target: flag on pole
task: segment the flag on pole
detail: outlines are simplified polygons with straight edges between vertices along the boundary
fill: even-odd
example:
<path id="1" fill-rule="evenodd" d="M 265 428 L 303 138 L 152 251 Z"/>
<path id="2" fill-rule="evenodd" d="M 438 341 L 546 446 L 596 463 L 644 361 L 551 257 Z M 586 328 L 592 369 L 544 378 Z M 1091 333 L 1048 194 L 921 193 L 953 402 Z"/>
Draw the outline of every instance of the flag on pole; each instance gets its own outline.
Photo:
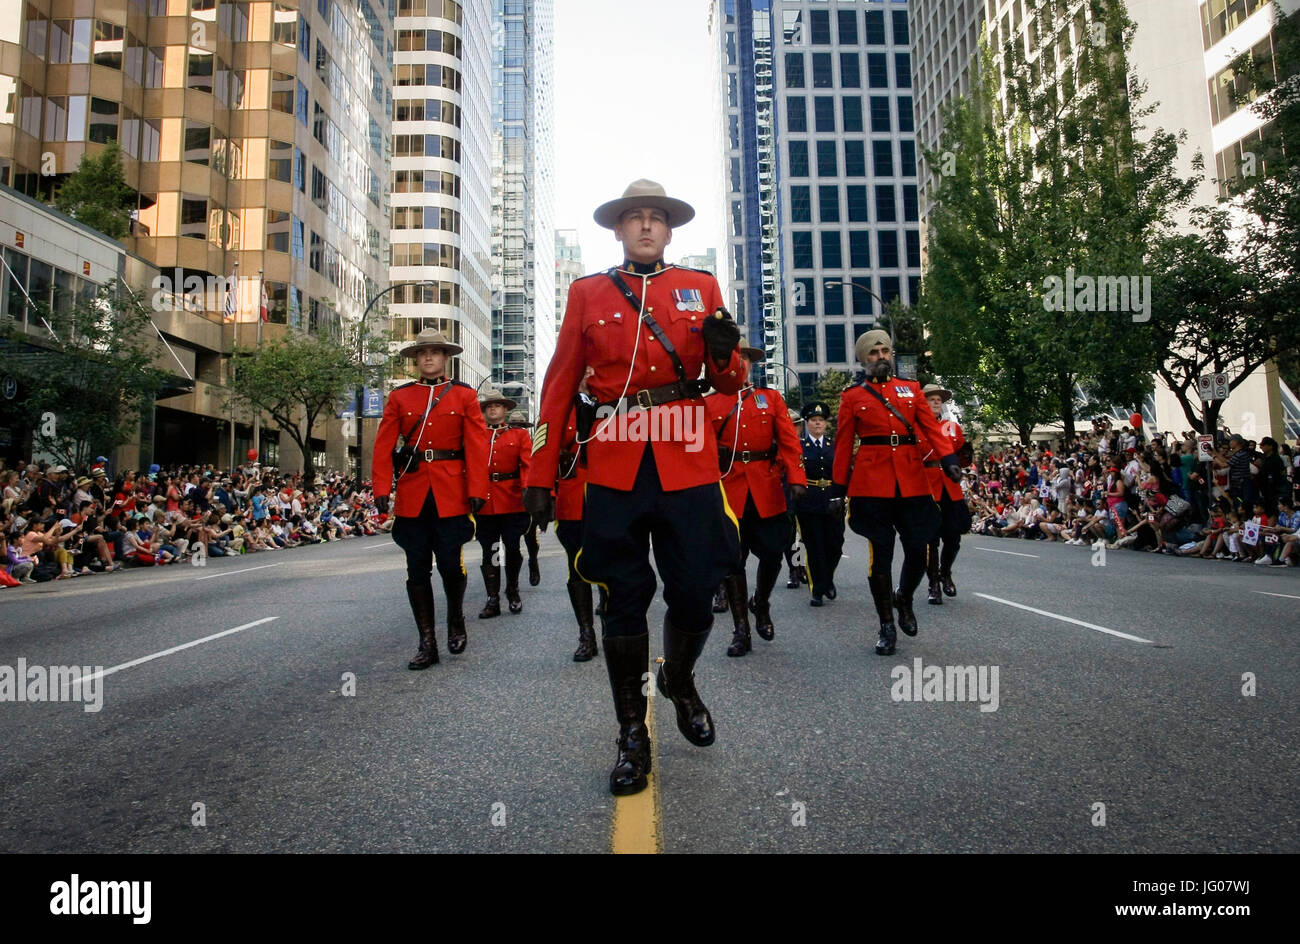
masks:
<path id="1" fill-rule="evenodd" d="M 227 321 L 232 321 L 236 319 L 237 311 L 237 304 L 235 294 L 235 286 L 237 282 L 237 275 L 232 275 L 227 283 L 224 304 L 224 319 Z"/>
<path id="2" fill-rule="evenodd" d="M 261 281 L 260 296 L 260 304 L 259 315 L 262 322 L 269 322 L 269 300 L 264 279 Z"/>

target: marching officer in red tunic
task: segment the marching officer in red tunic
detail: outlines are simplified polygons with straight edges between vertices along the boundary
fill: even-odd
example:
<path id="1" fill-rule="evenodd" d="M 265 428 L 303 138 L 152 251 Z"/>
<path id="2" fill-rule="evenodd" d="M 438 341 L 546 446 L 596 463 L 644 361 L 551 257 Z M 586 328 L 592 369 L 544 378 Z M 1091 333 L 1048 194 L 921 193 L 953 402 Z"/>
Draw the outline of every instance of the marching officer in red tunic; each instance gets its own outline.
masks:
<path id="1" fill-rule="evenodd" d="M 739 556 L 723 581 L 726 600 L 733 616 L 734 630 L 727 656 L 742 657 L 752 649 L 748 611 L 754 613 L 756 631 L 765 641 L 774 639 L 774 626 L 770 613 L 770 594 L 780 574 L 783 554 L 789 543 L 789 520 L 782 480 L 785 476 L 795 499 L 804 497 L 806 482 L 798 436 L 789 417 L 787 406 L 779 391 L 749 384 L 736 395 L 715 393 L 706 398 L 710 422 L 718 444 L 720 471 L 729 506 L 739 517 L 741 543 Z M 745 565 L 751 550 L 758 559 L 754 597 L 748 597 Z M 748 376 L 753 364 L 765 358 L 761 349 L 741 346 L 740 353 Z"/>
<path id="2" fill-rule="evenodd" d="M 587 473 L 582 545 L 573 565 L 586 581 L 608 588 L 602 623 L 603 645 L 619 727 L 618 757 L 610 778 L 611 793 L 628 794 L 645 789 L 651 765 L 643 677 L 649 668 L 648 608 L 656 590 L 655 572 L 649 561 L 651 538 L 667 609 L 664 624 L 664 660 L 657 678 L 658 689 L 675 704 L 678 728 L 691 743 L 705 747 L 715 741 L 714 721 L 695 688 L 693 668 L 705 644 L 712 621 L 711 595 L 738 555 L 738 532 L 719 481 L 716 443 L 707 426 L 703 393 L 709 385 L 734 396 L 744 383 L 744 365 L 736 349 L 740 332 L 725 311 L 721 289 L 711 274 L 664 264 L 662 256 L 674 228 L 692 219 L 694 210 L 651 181 L 639 180 L 595 212 L 595 221 L 614 231 L 626 254 L 623 266 L 574 281 L 544 387 L 525 504 L 542 521 L 550 519 L 565 426 L 584 378 L 598 405 L 596 426 L 586 443 Z"/>
<path id="3" fill-rule="evenodd" d="M 388 513 L 394 474 L 398 475 L 392 535 L 406 555 L 408 597 L 419 634 L 419 651 L 407 667 L 417 671 L 438 663 L 432 570 L 435 557 L 448 601 L 448 652 L 458 654 L 467 648 L 463 604 L 466 582 L 462 548 L 474 535 L 473 517 L 488 496 L 487 467 L 488 435 L 473 387 L 445 378 L 447 358 L 463 350 L 436 330 L 426 329 L 399 353 L 416 360 L 421 379 L 395 388 L 388 396 L 374 445 L 373 477 L 376 506 L 381 513 Z M 395 451 L 399 436 L 405 444 Z"/>
<path id="4" fill-rule="evenodd" d="M 483 551 L 482 572 L 488 599 L 478 618 L 483 619 L 500 616 L 501 569 L 494 557 L 494 548 L 498 541 L 502 543 L 501 556 L 506 576 L 505 591 L 511 614 L 519 614 L 523 607 L 518 583 L 522 562 L 520 542 L 529 523 L 529 516 L 524 510 L 522 498 L 524 478 L 527 474 L 532 445 L 527 429 L 509 426 L 506 421 L 507 411 L 514 408 L 517 402 L 491 387 L 479 398 L 490 434 L 488 454 L 485 458 L 489 488 L 488 499 L 481 512 L 476 515 L 476 537 Z"/>
<path id="5" fill-rule="evenodd" d="M 934 416 L 940 422 L 945 441 L 927 455 L 925 463 L 933 496 L 939 505 L 941 522 L 939 530 L 929 543 L 927 552 L 928 604 L 941 605 L 943 594 L 955 598 L 956 588 L 952 578 L 951 569 L 960 548 L 961 535 L 970 531 L 971 518 L 961 485 L 944 475 L 938 457 L 938 453 L 951 451 L 958 456 L 958 461 L 965 464 L 967 448 L 961 426 L 954 420 L 943 420 L 942 405 L 952 399 L 951 392 L 936 384 L 929 384 L 922 390 Z M 944 544 L 940 552 L 940 538 Z"/>
<path id="6" fill-rule="evenodd" d="M 909 636 L 917 635 L 918 627 L 910 600 L 925 571 L 926 547 L 939 525 L 938 508 L 931 494 L 923 458 L 935 444 L 941 449 L 946 441 L 939 424 L 926 403 L 917 382 L 892 377 L 892 348 L 889 335 L 880 329 L 864 333 L 856 343 L 856 356 L 866 369 L 866 379 L 843 392 L 837 419 L 833 478 L 838 496 L 846 491 L 849 501 L 849 527 L 869 540 L 868 581 L 881 623 L 876 653 L 889 656 L 895 652 L 896 638 L 893 610 L 898 609 L 898 626 Z M 904 562 L 897 591 L 891 595 L 891 569 L 895 530 L 904 546 Z M 957 458 L 949 452 L 939 457 L 945 475 L 960 482 Z M 855 436 L 860 444 L 854 455 Z"/>
<path id="7" fill-rule="evenodd" d="M 540 548 L 537 524 L 530 518 L 523 538 L 528 560 L 529 586 L 539 586 L 541 577 L 538 556 Z M 532 425 L 528 420 L 527 415 L 521 410 L 516 409 L 510 412 L 507 421 L 512 428 L 519 428 L 530 431 L 530 442 Z"/>

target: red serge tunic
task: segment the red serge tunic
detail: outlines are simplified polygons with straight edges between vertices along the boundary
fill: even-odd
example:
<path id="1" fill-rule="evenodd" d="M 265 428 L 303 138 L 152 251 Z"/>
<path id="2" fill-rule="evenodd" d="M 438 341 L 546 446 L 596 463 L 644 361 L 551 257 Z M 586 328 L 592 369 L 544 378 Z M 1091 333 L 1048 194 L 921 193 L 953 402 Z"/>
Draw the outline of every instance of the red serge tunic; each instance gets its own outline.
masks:
<path id="1" fill-rule="evenodd" d="M 779 391 L 768 388 L 749 388 L 741 393 L 741 406 L 736 410 L 737 395 L 715 393 L 706 398 L 711 423 L 720 453 L 722 469 L 728 468 L 724 450 L 734 450 L 736 454 L 723 481 L 729 505 L 738 518 L 744 514 L 747 496 L 752 495 L 759 516 L 765 518 L 785 513 L 787 505 L 782 484 L 783 471 L 790 484 L 807 485 L 800 441 L 788 414 L 788 408 Z M 774 445 L 777 449 L 776 461 L 762 459 L 746 462 L 740 460 L 743 452 L 768 453 Z"/>
<path id="2" fill-rule="evenodd" d="M 489 486 L 489 498 L 480 513 L 486 515 L 524 513 L 522 497 L 523 482 L 527 475 L 532 444 L 529 434 L 526 429 L 509 427 L 504 425 L 490 428 L 489 455 L 485 464 L 488 472 Z M 514 478 L 500 478 L 493 481 L 493 475 L 501 476 L 518 473 Z"/>
<path id="3" fill-rule="evenodd" d="M 918 445 L 860 445 L 854 456 L 854 437 L 908 436 L 907 427 L 883 404 L 857 383 L 842 393 L 836 426 L 833 480 L 837 485 L 846 486 L 848 497 L 894 497 L 896 492 L 903 497 L 931 496 L 931 488 L 922 459 L 936 443 L 941 446 L 946 440 L 917 382 L 895 378 L 871 386 L 912 425 Z"/>
<path id="4" fill-rule="evenodd" d="M 965 498 L 960 484 L 952 481 L 944 473 L 941 467 L 927 465 L 931 462 L 938 462 L 941 453 L 951 452 L 958 453 L 965 444 L 963 431 L 959 424 L 951 419 L 940 423 L 941 430 L 947 443 L 946 450 L 943 441 L 937 441 L 938 448 L 925 457 L 931 492 L 936 501 L 940 500 L 942 494 L 946 491 L 950 499 L 955 502 Z"/>
<path id="5" fill-rule="evenodd" d="M 586 381 L 590 392 L 600 403 L 679 381 L 672 360 L 606 273 L 599 273 L 573 282 L 557 343 L 544 383 L 539 422 L 533 441 L 533 459 L 525 485 L 554 489 L 564 429 L 587 366 L 595 371 Z M 719 481 L 716 443 L 703 427 L 706 416 L 702 397 L 651 407 L 645 427 L 674 430 L 678 435 L 655 437 L 625 435 L 618 417 L 597 419 L 591 441 L 586 444 L 588 482 L 623 491 L 632 490 L 649 438 L 662 488 L 670 492 Z M 645 308 L 660 325 L 682 361 L 687 381 L 698 379 L 703 368 L 709 381 L 721 392 L 735 394 L 746 380 L 739 351 L 733 351 L 727 364 L 719 370 L 709 355 L 700 326 L 724 303 L 717 280 L 709 273 L 669 265 L 647 275 L 619 270 L 634 295 L 645 298 Z M 623 417 L 630 431 L 639 411 L 634 410 Z M 698 428 L 702 436 L 680 435 L 682 429 Z"/>
<path id="6" fill-rule="evenodd" d="M 465 452 L 465 459 L 414 462 L 398 481 L 394 515 L 402 517 L 418 517 L 429 492 L 433 492 L 439 518 L 469 514 L 468 497 L 488 497 L 487 465 L 488 435 L 474 388 L 457 381 L 418 381 L 395 388 L 388 396 L 375 441 L 373 461 L 374 496 L 379 497 L 391 495 L 394 470 L 391 454 L 400 435 L 419 452 L 430 449 Z M 431 389 L 435 403 L 418 441 L 414 441 L 429 402 Z"/>

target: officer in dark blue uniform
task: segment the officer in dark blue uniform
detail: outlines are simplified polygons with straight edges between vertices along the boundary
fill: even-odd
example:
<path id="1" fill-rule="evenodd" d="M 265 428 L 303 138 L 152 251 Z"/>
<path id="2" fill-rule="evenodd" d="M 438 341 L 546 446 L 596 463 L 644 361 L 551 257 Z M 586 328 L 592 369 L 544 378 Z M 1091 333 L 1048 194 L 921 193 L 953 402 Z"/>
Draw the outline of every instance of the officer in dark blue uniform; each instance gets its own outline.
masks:
<path id="1" fill-rule="evenodd" d="M 804 550 L 805 565 L 809 576 L 811 595 L 810 606 L 821 607 L 824 598 L 834 600 L 837 594 L 834 582 L 835 571 L 842 555 L 845 523 L 843 497 L 832 497 L 832 474 L 834 455 L 834 440 L 825 434 L 830 411 L 828 404 L 817 402 L 808 405 L 803 411 L 805 430 L 801 440 L 808 488 L 804 496 L 794 500 L 793 505 Z"/>

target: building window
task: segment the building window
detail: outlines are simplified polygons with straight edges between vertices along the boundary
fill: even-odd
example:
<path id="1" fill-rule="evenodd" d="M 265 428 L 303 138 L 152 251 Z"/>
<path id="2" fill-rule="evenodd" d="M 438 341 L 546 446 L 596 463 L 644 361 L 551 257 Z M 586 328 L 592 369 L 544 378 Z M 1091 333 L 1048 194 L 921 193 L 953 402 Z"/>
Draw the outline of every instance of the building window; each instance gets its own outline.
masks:
<path id="1" fill-rule="evenodd" d="M 92 97 L 90 101 L 90 108 L 88 140 L 95 143 L 105 143 L 118 140 L 119 103 Z"/>
<path id="2" fill-rule="evenodd" d="M 893 222 L 897 220 L 895 193 L 894 185 L 877 185 L 875 189 L 876 211 L 876 221 L 881 222 Z"/>
<path id="3" fill-rule="evenodd" d="M 843 268 L 841 232 L 837 229 L 821 231 L 821 260 L 823 269 L 835 270 Z"/>
<path id="4" fill-rule="evenodd" d="M 882 276 L 880 280 L 881 292 L 881 298 L 887 305 L 895 299 L 900 298 L 900 278 L 896 276 Z"/>
<path id="5" fill-rule="evenodd" d="M 839 222 L 839 211 L 838 186 L 819 186 L 819 221 L 824 224 L 828 223 Z"/>
<path id="6" fill-rule="evenodd" d="M 850 252 L 850 267 L 854 269 L 871 269 L 870 248 L 870 232 L 866 230 L 854 230 L 849 232 Z"/>
<path id="7" fill-rule="evenodd" d="M 899 96 L 897 100 L 898 116 L 898 124 L 900 132 L 909 133 L 914 132 L 914 123 L 913 100 L 911 95 Z"/>
<path id="8" fill-rule="evenodd" d="M 899 141 L 900 153 L 900 158 L 901 176 L 906 177 L 916 177 L 916 165 L 915 144 L 914 140 L 905 140 Z"/>
<path id="9" fill-rule="evenodd" d="M 857 88 L 861 87 L 860 66 L 860 58 L 856 52 L 840 54 L 841 88 Z"/>
<path id="10" fill-rule="evenodd" d="M 821 10 L 814 10 L 809 12 L 810 44 L 816 46 L 831 45 L 830 22 L 829 11 Z"/>
<path id="11" fill-rule="evenodd" d="M 904 10 L 894 10 L 892 14 L 893 38 L 895 46 L 908 46 L 910 42 L 908 29 L 907 12 Z M 1019 7 L 1019 0 L 1017 0 L 1017 7 Z"/>
<path id="12" fill-rule="evenodd" d="M 906 254 L 906 263 L 909 268 L 920 268 L 921 264 L 921 256 L 919 235 L 919 231 L 915 229 L 908 229 L 904 231 Z"/>
<path id="13" fill-rule="evenodd" d="M 856 11 L 851 9 L 840 9 L 838 13 L 838 41 L 840 46 L 858 46 L 858 33 Z"/>
<path id="14" fill-rule="evenodd" d="M 870 101 L 871 131 L 875 133 L 888 133 L 892 131 L 890 111 L 890 99 L 886 96 L 871 96 Z"/>
<path id="15" fill-rule="evenodd" d="M 267 209 L 266 238 L 266 250 L 288 253 L 290 249 L 291 227 L 292 218 L 290 212 L 273 209 Z"/>
<path id="16" fill-rule="evenodd" d="M 872 141 L 873 153 L 873 172 L 876 177 L 893 177 L 892 146 L 891 141 Z"/>
<path id="17" fill-rule="evenodd" d="M 812 317 L 816 315 L 815 296 L 815 279 L 807 277 L 794 279 L 790 307 L 798 317 Z"/>
<path id="18" fill-rule="evenodd" d="M 785 53 L 785 72 L 787 88 L 806 88 L 804 53 Z"/>
<path id="19" fill-rule="evenodd" d="M 792 269 L 814 269 L 812 242 L 812 231 L 796 230 L 791 233 L 792 255 Z"/>
<path id="20" fill-rule="evenodd" d="M 862 101 L 859 96 L 845 96 L 842 100 L 843 122 L 843 130 L 847 133 L 861 133 L 864 129 L 863 124 Z"/>
<path id="21" fill-rule="evenodd" d="M 841 364 L 846 363 L 845 325 L 840 323 L 834 323 L 825 325 L 826 358 L 827 362 L 833 364 Z M 842 310 L 835 314 L 843 314 Z M 842 293 L 841 296 L 841 309 L 842 307 Z M 828 309 L 827 314 L 832 314 Z"/>
<path id="22" fill-rule="evenodd" d="M 865 151 L 864 142 L 860 140 L 845 141 L 845 177 L 866 177 Z"/>
<path id="23" fill-rule="evenodd" d="M 183 159 L 187 162 L 205 165 L 209 165 L 211 160 L 211 128 L 205 123 L 187 119 L 185 123 L 184 151 Z"/>
<path id="24" fill-rule="evenodd" d="M 868 83 L 870 88 L 889 88 L 886 53 L 867 53 L 867 61 Z"/>
<path id="25" fill-rule="evenodd" d="M 867 10 L 865 14 L 866 45 L 886 45 L 884 18 L 884 12 L 880 10 Z"/>
<path id="26" fill-rule="evenodd" d="M 802 12 L 798 10 L 783 10 L 783 39 L 784 45 L 803 45 Z"/>
<path id="27" fill-rule="evenodd" d="M 810 187 L 806 186 L 791 186 L 790 191 L 790 217 L 792 223 L 812 223 L 811 212 Z"/>
<path id="28" fill-rule="evenodd" d="M 269 141 L 268 179 L 286 182 L 291 182 L 293 177 L 293 168 L 294 148 L 292 143 L 274 140 Z"/>
<path id="29" fill-rule="evenodd" d="M 903 191 L 903 216 L 904 220 L 913 222 L 918 221 L 919 217 L 918 204 L 918 188 L 914 185 L 904 185 L 902 189 Z"/>
<path id="30" fill-rule="evenodd" d="M 124 46 L 124 27 L 96 19 L 93 46 L 93 62 L 97 65 L 119 70 L 122 66 Z"/>
<path id="31" fill-rule="evenodd" d="M 205 239 L 207 235 L 207 198 L 200 196 L 187 194 L 183 194 L 180 207 L 180 236 Z"/>
<path id="32" fill-rule="evenodd" d="M 812 57 L 813 61 L 813 88 L 830 88 L 834 86 L 832 62 L 832 57 L 830 53 L 814 53 Z"/>
<path id="33" fill-rule="evenodd" d="M 838 170 L 836 150 L 836 146 L 834 141 L 821 140 L 816 143 L 817 157 L 817 172 L 819 177 L 833 177 L 838 176 Z"/>
<path id="34" fill-rule="evenodd" d="M 807 141 L 789 141 L 788 146 L 788 154 L 789 172 L 791 177 L 809 177 L 809 163 Z"/>
<path id="35" fill-rule="evenodd" d="M 912 88 L 912 82 L 910 64 L 910 54 L 905 52 L 895 53 L 895 72 L 896 86 L 899 88 Z"/>
<path id="36" fill-rule="evenodd" d="M 862 185 L 850 185 L 846 187 L 847 205 L 847 219 L 851 222 L 867 222 L 869 218 L 867 199 L 867 188 Z"/>
<path id="37" fill-rule="evenodd" d="M 47 54 L 49 30 L 49 19 L 32 5 L 28 3 L 26 16 L 24 44 L 27 49 L 39 58 L 45 58 Z"/>
<path id="38" fill-rule="evenodd" d="M 295 104 L 294 100 L 297 82 L 293 74 L 280 72 L 273 72 L 271 90 L 271 109 L 293 115 L 295 111 Z"/>
<path id="39" fill-rule="evenodd" d="M 301 81 L 297 81 L 296 109 L 296 114 L 299 121 L 304 127 L 308 127 L 309 123 L 308 116 L 308 95 L 306 87 Z"/>
<path id="40" fill-rule="evenodd" d="M 835 120 L 834 98 L 829 96 L 818 96 L 814 99 L 815 109 L 815 130 L 819 133 L 836 133 Z"/>
<path id="41" fill-rule="evenodd" d="M 796 325 L 796 358 L 799 363 L 816 363 L 818 359 L 817 352 L 816 324 Z"/>
<path id="42" fill-rule="evenodd" d="M 807 131 L 806 99 L 802 96 L 787 96 L 787 131 L 795 133 L 803 133 Z"/>
<path id="43" fill-rule="evenodd" d="M 842 316 L 844 312 L 844 288 L 843 284 L 830 285 L 833 280 L 827 280 L 823 285 L 823 316 Z"/>
<path id="44" fill-rule="evenodd" d="M 895 269 L 899 267 L 899 257 L 897 231 L 886 229 L 877 232 L 878 259 L 879 268 L 886 269 Z"/>

